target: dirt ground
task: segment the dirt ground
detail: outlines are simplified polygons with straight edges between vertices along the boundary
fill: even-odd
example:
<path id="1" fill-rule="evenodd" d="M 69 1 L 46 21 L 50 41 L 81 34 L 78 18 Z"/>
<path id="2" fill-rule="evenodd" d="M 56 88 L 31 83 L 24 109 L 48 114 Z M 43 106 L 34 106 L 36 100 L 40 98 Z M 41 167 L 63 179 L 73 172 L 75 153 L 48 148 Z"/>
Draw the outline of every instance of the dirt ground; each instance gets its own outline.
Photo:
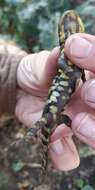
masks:
<path id="1" fill-rule="evenodd" d="M 36 163 L 40 162 L 40 156 L 39 152 L 38 147 L 37 145 L 30 145 L 32 144 L 23 140 L 24 134 L 25 136 L 26 129 L 23 125 L 19 124 L 18 123 L 14 118 L 9 118 L 5 119 L 3 118 L 0 122 L 0 190 L 72 190 L 80 190 L 82 189 L 80 188 L 86 184 L 92 185 L 95 190 L 95 156 L 90 154 L 86 155 L 87 150 L 81 153 L 85 156 L 81 158 L 81 161 L 80 166 L 76 169 L 72 171 L 64 173 L 65 172 L 59 172 L 54 169 L 50 168 L 46 174 L 46 172 L 42 172 L 42 169 L 37 166 Z"/>

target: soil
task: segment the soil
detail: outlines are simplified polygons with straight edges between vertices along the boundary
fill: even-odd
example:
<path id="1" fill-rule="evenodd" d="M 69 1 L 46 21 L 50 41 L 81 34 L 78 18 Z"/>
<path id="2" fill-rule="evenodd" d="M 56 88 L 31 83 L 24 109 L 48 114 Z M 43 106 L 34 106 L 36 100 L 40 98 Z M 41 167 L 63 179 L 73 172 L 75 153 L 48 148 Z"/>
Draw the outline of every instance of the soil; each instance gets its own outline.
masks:
<path id="1" fill-rule="evenodd" d="M 79 182 L 81 179 L 80 183 L 88 184 L 93 186 L 94 190 L 95 188 L 95 156 L 93 155 L 87 155 L 81 158 L 81 162 L 79 167 L 76 169 L 72 171 L 66 172 L 61 172 L 56 170 L 50 166 L 47 172 L 43 172 L 41 168 L 40 168 L 38 164 L 39 164 L 41 158 L 38 150 L 39 146 L 37 145 L 31 145 L 31 142 L 27 142 L 23 140 L 27 129 L 22 125 L 16 121 L 13 117 L 8 117 L 1 119 L 0 124 L 0 190 L 54 190 L 80 190 L 81 188 Z"/>

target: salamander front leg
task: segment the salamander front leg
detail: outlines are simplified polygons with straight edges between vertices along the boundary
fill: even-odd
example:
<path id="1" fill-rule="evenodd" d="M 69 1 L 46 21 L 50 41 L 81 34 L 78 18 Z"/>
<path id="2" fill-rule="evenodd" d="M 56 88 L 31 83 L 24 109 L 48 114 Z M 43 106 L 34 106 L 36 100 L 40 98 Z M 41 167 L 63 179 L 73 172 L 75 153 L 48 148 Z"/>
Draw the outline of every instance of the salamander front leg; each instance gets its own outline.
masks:
<path id="1" fill-rule="evenodd" d="M 57 125 L 58 124 L 59 125 L 63 123 L 67 125 L 68 127 L 72 127 L 71 126 L 72 121 L 69 116 L 64 114 L 64 115 L 61 114 L 58 119 Z"/>

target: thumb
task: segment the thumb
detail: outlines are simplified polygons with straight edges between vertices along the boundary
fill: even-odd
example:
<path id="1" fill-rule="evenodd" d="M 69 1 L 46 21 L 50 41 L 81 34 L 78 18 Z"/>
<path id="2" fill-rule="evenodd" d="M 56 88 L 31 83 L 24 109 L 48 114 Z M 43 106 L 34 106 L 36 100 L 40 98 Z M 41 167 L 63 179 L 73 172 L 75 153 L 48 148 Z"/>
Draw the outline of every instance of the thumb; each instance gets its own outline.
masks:
<path id="1" fill-rule="evenodd" d="M 95 37 L 91 35 L 83 33 L 78 33 L 80 34 L 75 34 L 69 37 L 66 42 L 65 47 L 65 53 L 70 60 L 75 64 L 81 68 L 94 72 L 95 72 Z"/>

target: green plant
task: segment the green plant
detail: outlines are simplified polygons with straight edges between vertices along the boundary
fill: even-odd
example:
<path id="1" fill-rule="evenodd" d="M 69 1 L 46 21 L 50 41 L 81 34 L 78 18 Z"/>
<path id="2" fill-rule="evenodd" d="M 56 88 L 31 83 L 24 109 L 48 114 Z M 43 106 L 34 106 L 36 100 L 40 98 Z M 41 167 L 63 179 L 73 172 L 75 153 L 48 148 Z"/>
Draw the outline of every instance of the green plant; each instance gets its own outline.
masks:
<path id="1" fill-rule="evenodd" d="M 74 9 L 78 11 L 78 12 L 82 17 L 84 21 L 87 33 L 95 34 L 95 27 L 94 23 L 95 17 L 95 0 L 75 0 L 77 1 L 71 0 L 56 0 L 56 4 L 54 0 L 0 0 L 0 35 L 4 35 L 4 37 L 8 38 L 15 41 L 18 44 L 30 52 L 38 51 L 42 49 L 51 49 L 55 46 L 58 45 L 57 30 L 58 23 L 60 15 L 66 10 L 70 9 Z"/>
<path id="2" fill-rule="evenodd" d="M 84 186 L 81 190 L 94 190 L 94 188 L 92 186 L 88 185 Z"/>
<path id="3" fill-rule="evenodd" d="M 84 185 L 84 180 L 82 179 L 77 179 L 75 183 L 76 187 L 80 189 L 82 189 Z"/>

